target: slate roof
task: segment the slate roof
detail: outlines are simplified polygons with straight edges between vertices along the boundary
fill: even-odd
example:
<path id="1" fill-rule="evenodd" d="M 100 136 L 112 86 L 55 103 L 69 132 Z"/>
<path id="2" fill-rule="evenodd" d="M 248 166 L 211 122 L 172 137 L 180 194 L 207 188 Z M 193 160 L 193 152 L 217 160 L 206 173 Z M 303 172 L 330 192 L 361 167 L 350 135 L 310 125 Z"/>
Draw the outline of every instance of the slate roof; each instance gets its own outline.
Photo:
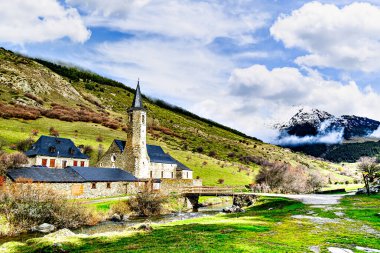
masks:
<path id="1" fill-rule="evenodd" d="M 133 176 L 133 175 L 126 171 L 118 168 L 105 168 L 85 167 L 68 167 L 70 168 L 76 172 L 83 178 L 87 181 L 90 182 L 110 182 L 127 181 L 132 182 L 137 181 L 137 178 Z"/>
<path id="2" fill-rule="evenodd" d="M 25 152 L 26 156 L 31 157 L 39 156 L 60 157 L 70 158 L 85 159 L 89 159 L 89 157 L 81 152 L 70 139 L 47 136 L 42 136 L 33 144 L 31 149 Z"/>
<path id="3" fill-rule="evenodd" d="M 144 109 L 142 102 L 142 97 L 140 89 L 139 80 L 136 88 L 136 89 L 134 98 L 132 104 L 131 109 Z"/>
<path id="4" fill-rule="evenodd" d="M 177 169 L 182 170 L 187 170 L 191 171 L 191 169 L 187 167 L 186 166 L 175 159 L 168 154 L 166 154 L 162 148 L 162 147 L 155 145 L 146 145 L 148 154 L 151 162 L 156 163 L 176 164 L 178 165 Z M 123 152 L 125 148 L 126 142 L 127 141 L 119 140 L 115 139 L 114 141 L 118 148 L 119 148 L 120 152 Z"/>
<path id="5" fill-rule="evenodd" d="M 42 167 L 33 167 L 12 169 L 8 171 L 7 175 L 10 179 L 14 181 L 20 178 L 27 178 L 33 180 L 33 182 L 56 183 L 74 183 L 97 182 L 131 182 L 138 181 L 138 179 L 128 172 L 118 168 L 107 168 L 85 167 L 68 167 L 64 169 L 53 169 L 40 166 Z"/>

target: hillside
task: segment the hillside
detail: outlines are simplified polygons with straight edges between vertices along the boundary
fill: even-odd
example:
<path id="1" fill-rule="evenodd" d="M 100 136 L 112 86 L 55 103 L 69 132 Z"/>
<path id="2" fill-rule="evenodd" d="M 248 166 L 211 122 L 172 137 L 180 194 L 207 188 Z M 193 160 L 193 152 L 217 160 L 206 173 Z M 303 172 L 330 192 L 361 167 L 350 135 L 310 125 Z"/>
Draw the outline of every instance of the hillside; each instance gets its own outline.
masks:
<path id="1" fill-rule="evenodd" d="M 76 145 L 88 145 L 92 147 L 92 163 L 96 162 L 100 144 L 106 150 L 114 138 L 125 138 L 125 131 L 126 109 L 131 103 L 133 89 L 117 82 L 92 73 L 58 65 L 44 61 L 31 59 L 0 48 L 0 137 L 7 142 L 6 148 L 10 153 L 14 144 L 31 136 L 32 130 L 38 130 L 37 136 L 32 136 L 36 140 L 40 134 L 49 134 L 51 126 L 63 137 L 72 138 Z M 260 165 L 266 162 L 273 162 L 277 161 L 289 163 L 295 166 L 300 165 L 306 166 L 312 170 L 318 170 L 323 174 L 328 174 L 331 180 L 342 182 L 352 179 L 343 175 L 342 169 L 331 163 L 326 162 L 276 146 L 264 143 L 257 139 L 193 114 L 177 107 L 172 106 L 164 102 L 144 97 L 144 104 L 148 111 L 148 143 L 162 145 L 166 151 L 188 166 L 194 169 L 194 175 L 202 178 L 207 185 L 215 185 L 220 178 L 225 180 L 226 185 L 239 185 L 251 183 Z"/>

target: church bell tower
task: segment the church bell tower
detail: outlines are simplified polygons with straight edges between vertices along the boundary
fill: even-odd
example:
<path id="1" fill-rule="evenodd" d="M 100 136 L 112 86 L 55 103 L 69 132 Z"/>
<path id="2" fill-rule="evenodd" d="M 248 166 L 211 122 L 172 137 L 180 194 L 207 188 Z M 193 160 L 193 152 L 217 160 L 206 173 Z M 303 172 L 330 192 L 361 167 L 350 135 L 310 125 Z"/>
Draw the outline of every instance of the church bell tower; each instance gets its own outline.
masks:
<path id="1" fill-rule="evenodd" d="M 128 126 L 126 146 L 124 151 L 126 158 L 126 169 L 134 174 L 138 178 L 149 178 L 149 165 L 147 153 L 146 142 L 146 110 L 143 106 L 141 93 L 140 88 L 139 81 L 138 81 L 132 105 L 127 111 L 128 113 Z"/>

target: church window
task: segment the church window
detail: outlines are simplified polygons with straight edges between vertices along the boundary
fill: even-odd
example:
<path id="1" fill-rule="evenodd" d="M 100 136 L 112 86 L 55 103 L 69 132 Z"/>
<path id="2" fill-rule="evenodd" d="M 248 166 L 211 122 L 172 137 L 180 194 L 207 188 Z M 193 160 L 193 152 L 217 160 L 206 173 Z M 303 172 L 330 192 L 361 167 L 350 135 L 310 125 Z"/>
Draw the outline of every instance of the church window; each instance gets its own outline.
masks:
<path id="1" fill-rule="evenodd" d="M 96 183 L 92 183 L 91 188 L 92 189 L 96 189 Z"/>
<path id="2" fill-rule="evenodd" d="M 145 115 L 142 115 L 142 124 L 145 124 Z"/>
<path id="3" fill-rule="evenodd" d="M 129 122 L 132 123 L 132 115 L 129 115 Z"/>
<path id="4" fill-rule="evenodd" d="M 150 178 L 153 178 L 153 171 L 150 171 Z"/>
<path id="5" fill-rule="evenodd" d="M 171 172 L 171 178 L 174 178 L 174 172 Z"/>
<path id="6" fill-rule="evenodd" d="M 161 178 L 164 178 L 164 173 L 165 172 L 161 171 Z"/>
<path id="7" fill-rule="evenodd" d="M 117 155 L 113 154 L 111 156 L 111 162 L 115 162 L 116 160 L 116 156 Z"/>
<path id="8" fill-rule="evenodd" d="M 108 189 L 111 189 L 111 183 L 109 181 L 106 185 L 107 190 Z"/>

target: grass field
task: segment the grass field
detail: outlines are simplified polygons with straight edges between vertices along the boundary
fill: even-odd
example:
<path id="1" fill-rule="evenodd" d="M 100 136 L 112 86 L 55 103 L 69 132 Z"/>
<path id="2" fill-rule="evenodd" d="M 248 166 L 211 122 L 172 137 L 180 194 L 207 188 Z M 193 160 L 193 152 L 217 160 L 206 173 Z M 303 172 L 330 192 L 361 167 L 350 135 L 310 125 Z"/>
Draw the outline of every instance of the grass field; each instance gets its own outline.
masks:
<path id="1" fill-rule="evenodd" d="M 346 196 L 336 208 L 345 215 L 342 219 L 326 208 L 317 210 L 299 202 L 282 198 L 262 198 L 255 206 L 248 208 L 245 213 L 235 214 L 221 214 L 211 217 L 206 217 L 174 222 L 161 225 L 154 225 L 153 232 L 144 232 L 126 231 L 121 233 L 86 237 L 70 237 L 59 240 L 39 239 L 32 239 L 24 243 L 9 242 L 1 247 L 8 252 L 52 252 L 57 251 L 80 252 L 179 252 L 310 252 L 309 246 L 317 246 L 322 252 L 326 252 L 327 247 L 341 247 L 355 250 L 355 246 L 360 246 L 380 249 L 380 241 L 375 229 L 379 229 L 380 218 L 374 214 L 380 212 L 380 196 Z M 326 217 L 316 222 L 310 219 L 296 219 L 291 215 L 308 215 L 308 217 Z M 348 221 L 345 217 L 352 219 Z"/>

